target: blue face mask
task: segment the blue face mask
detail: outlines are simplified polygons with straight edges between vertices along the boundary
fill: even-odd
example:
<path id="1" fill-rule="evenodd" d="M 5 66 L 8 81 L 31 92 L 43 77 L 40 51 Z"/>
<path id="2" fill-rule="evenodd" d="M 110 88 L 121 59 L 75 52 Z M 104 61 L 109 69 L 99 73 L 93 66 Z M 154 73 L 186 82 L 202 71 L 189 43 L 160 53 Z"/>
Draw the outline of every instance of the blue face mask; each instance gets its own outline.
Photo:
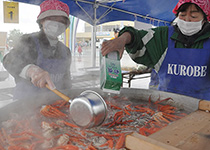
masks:
<path id="1" fill-rule="evenodd" d="M 66 29 L 66 25 L 62 23 L 55 21 L 49 20 L 45 20 L 47 21 L 44 21 L 43 25 L 43 29 L 46 35 L 50 38 L 56 38 L 63 33 Z"/>
<path id="2" fill-rule="evenodd" d="M 199 32 L 202 28 L 203 23 L 202 22 L 203 20 L 196 22 L 187 22 L 178 18 L 176 19 L 177 25 L 182 33 L 183 34 L 189 36 L 193 35 Z"/>

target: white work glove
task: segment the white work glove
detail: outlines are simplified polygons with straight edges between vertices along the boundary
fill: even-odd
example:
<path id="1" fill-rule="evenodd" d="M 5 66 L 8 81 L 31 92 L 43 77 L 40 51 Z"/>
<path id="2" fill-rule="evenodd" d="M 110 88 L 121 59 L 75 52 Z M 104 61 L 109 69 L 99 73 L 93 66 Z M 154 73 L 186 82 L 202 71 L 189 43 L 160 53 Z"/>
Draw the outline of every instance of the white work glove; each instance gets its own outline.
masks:
<path id="1" fill-rule="evenodd" d="M 50 88 L 51 90 L 52 88 L 52 90 L 56 88 L 54 84 L 51 80 L 50 76 L 48 72 L 35 65 L 31 65 L 27 70 L 26 72 L 26 76 L 30 78 L 32 83 L 36 86 L 40 88 L 42 88 L 46 87 L 46 84 L 48 84 Z"/>

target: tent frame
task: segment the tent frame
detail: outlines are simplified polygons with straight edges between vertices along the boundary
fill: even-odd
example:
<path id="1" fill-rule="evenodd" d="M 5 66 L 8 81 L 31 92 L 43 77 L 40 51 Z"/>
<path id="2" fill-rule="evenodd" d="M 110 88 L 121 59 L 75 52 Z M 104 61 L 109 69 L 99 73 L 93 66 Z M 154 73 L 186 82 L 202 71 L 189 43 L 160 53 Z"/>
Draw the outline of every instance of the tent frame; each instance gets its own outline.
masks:
<path id="1" fill-rule="evenodd" d="M 87 1 L 83 0 L 75 0 L 75 2 L 80 8 L 92 21 L 92 28 L 91 45 L 91 53 L 92 67 L 96 67 L 96 35 L 96 29 L 98 22 L 100 22 L 101 19 L 107 15 L 112 11 L 114 10 L 129 14 L 130 14 L 136 17 L 140 17 L 146 19 L 153 20 L 159 22 L 161 22 L 170 23 L 170 22 L 154 18 L 147 16 L 142 15 L 127 11 L 112 7 L 116 4 L 116 2 L 111 5 L 112 6 L 107 6 L 102 4 L 95 0 L 94 2 Z M 91 18 L 91 17 L 88 13 L 79 3 L 80 2 L 87 3 L 93 5 L 94 11 L 94 18 Z M 103 13 L 103 16 L 102 14 L 98 20 L 96 16 L 97 10 L 97 9 L 99 6 L 102 7 L 107 8 L 107 11 Z"/>

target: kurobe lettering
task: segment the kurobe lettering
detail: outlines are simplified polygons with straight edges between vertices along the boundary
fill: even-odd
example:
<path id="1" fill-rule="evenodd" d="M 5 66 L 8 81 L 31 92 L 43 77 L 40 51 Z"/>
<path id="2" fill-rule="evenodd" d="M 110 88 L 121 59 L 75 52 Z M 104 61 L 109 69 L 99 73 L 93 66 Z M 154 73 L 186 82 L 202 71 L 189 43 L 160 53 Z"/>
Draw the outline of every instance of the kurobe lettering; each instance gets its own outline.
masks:
<path id="1" fill-rule="evenodd" d="M 197 77 L 205 77 L 207 73 L 207 66 L 197 66 L 187 65 L 189 66 L 184 65 L 172 64 L 168 64 L 167 74 L 179 76 Z"/>

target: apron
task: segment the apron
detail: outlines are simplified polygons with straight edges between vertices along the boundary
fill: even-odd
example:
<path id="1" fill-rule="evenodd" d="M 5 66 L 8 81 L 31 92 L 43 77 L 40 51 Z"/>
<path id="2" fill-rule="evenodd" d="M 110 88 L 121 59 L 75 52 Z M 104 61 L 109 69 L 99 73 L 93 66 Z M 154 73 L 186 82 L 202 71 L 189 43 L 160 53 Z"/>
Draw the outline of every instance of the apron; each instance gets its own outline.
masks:
<path id="1" fill-rule="evenodd" d="M 209 69 L 210 63 L 210 41 L 209 39 L 205 41 L 204 41 L 202 49 L 185 48 L 175 48 L 175 41 L 171 40 L 170 38 L 172 35 L 174 31 L 174 27 L 169 27 L 168 40 L 168 50 L 165 58 L 162 64 L 158 73 L 159 75 L 159 81 L 160 81 L 158 89 L 162 91 L 164 91 L 176 93 L 193 97 L 200 99 L 210 100 L 210 67 Z"/>
<path id="2" fill-rule="evenodd" d="M 65 81 L 63 79 L 64 75 L 66 71 L 67 63 L 67 53 L 64 47 L 58 50 L 61 51 L 62 58 L 58 59 L 56 59 L 44 58 L 44 56 L 41 47 L 37 38 L 35 37 L 33 37 L 34 40 L 36 44 L 36 48 L 38 55 L 37 59 L 37 63 L 36 65 L 38 66 L 49 73 L 51 78 L 57 89 L 62 89 L 62 85 L 63 85 Z M 35 97 L 39 95 L 49 93 L 50 91 L 46 88 L 39 88 L 35 86 L 29 81 L 25 81 L 21 82 L 18 82 L 14 90 L 14 99 L 24 99 L 30 97 Z"/>
<path id="3" fill-rule="evenodd" d="M 158 75 L 154 69 L 152 69 L 151 74 L 151 76 L 149 84 L 149 89 L 157 90 L 159 83 L 159 79 Z"/>

